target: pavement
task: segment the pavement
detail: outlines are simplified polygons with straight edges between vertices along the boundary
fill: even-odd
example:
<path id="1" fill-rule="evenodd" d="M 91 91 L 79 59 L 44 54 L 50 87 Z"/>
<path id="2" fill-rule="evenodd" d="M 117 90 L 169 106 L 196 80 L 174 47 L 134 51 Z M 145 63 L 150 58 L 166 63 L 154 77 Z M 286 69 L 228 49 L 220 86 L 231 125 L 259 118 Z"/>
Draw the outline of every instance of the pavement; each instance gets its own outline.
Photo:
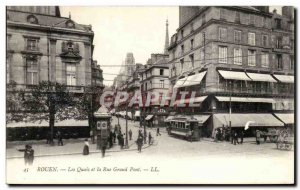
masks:
<path id="1" fill-rule="evenodd" d="M 32 166 L 28 168 L 24 164 L 23 153 L 16 150 L 16 148 L 23 148 L 27 142 L 7 142 L 7 159 L 6 163 L 7 171 L 7 183 L 31 183 L 46 184 L 50 183 L 73 184 L 97 184 L 101 183 L 110 184 L 125 184 L 130 183 L 151 184 L 156 183 L 179 184 L 194 183 L 207 184 L 246 183 L 258 184 L 256 183 L 288 184 L 293 183 L 294 177 L 294 151 L 281 150 L 277 149 L 275 143 L 263 143 L 257 146 L 254 138 L 245 138 L 243 144 L 234 145 L 228 142 L 214 142 L 213 139 L 205 138 L 200 141 L 192 142 L 170 136 L 161 128 L 161 136 L 156 136 L 156 129 L 146 129 L 151 132 L 154 139 L 154 144 L 150 146 L 145 145 L 141 153 L 138 153 L 137 148 L 134 142 L 137 136 L 140 124 L 129 121 L 127 127 L 133 131 L 133 140 L 129 142 L 130 148 L 122 151 L 117 145 L 108 151 L 103 159 L 94 146 L 96 145 L 90 144 L 90 148 L 91 154 L 83 157 L 82 152 L 84 144 L 83 139 L 70 139 L 64 141 L 65 146 L 48 146 L 44 141 L 32 142 L 36 157 Z M 45 171 L 41 173 L 40 168 L 54 168 L 58 170 L 57 172 Z M 125 120 L 120 118 L 120 123 L 123 133 L 125 130 Z M 84 172 L 93 168 L 97 170 L 93 172 Z M 119 169 L 129 170 L 126 172 L 117 172 Z M 113 118 L 113 125 L 117 123 L 117 118 Z M 24 169 L 30 170 L 24 173 Z"/>

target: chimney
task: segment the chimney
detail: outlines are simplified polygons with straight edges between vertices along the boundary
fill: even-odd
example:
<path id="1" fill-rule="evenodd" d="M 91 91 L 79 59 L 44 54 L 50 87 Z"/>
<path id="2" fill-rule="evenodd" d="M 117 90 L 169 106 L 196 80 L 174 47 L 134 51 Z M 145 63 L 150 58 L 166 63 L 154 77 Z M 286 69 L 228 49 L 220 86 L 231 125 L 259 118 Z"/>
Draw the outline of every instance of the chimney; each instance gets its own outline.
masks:
<path id="1" fill-rule="evenodd" d="M 282 16 L 286 17 L 290 19 L 293 19 L 294 15 L 294 8 L 291 6 L 283 6 L 282 9 Z"/>

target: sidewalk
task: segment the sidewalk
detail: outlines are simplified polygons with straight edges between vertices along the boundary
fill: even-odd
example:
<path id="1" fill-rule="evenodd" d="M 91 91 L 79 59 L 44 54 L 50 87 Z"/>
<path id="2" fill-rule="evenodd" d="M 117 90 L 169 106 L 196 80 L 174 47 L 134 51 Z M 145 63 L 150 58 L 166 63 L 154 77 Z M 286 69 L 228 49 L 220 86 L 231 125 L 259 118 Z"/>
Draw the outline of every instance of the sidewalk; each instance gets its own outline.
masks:
<path id="1" fill-rule="evenodd" d="M 54 156 L 67 155 L 71 155 L 82 154 L 84 145 L 84 138 L 82 139 L 73 139 L 63 140 L 64 146 L 57 146 L 57 141 L 55 141 L 55 145 L 53 146 L 49 146 L 51 145 L 44 143 L 46 142 L 45 140 L 37 141 L 21 141 L 7 142 L 6 151 L 6 158 L 9 159 L 18 158 L 22 158 L 24 157 L 24 153 L 17 150 L 18 149 L 24 149 L 25 144 L 31 144 L 35 152 L 35 157 Z M 133 151 L 137 151 L 137 146 L 133 139 L 129 142 L 129 148 L 127 149 L 123 149 L 121 150 L 119 145 L 116 142 L 112 148 L 106 150 L 106 152 L 112 152 Z M 101 150 L 97 150 L 96 148 L 96 144 L 92 144 L 90 141 L 90 147 L 89 149 L 91 154 L 101 153 Z M 146 143 L 143 147 L 144 150 L 150 146 Z"/>

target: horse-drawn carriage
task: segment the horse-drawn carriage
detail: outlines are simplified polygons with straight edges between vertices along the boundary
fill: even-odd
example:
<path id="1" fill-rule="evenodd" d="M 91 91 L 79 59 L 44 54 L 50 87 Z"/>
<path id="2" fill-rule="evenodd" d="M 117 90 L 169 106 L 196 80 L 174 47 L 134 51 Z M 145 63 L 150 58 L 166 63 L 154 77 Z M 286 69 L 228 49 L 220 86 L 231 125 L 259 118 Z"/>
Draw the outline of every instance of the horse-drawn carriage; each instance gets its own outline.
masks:
<path id="1" fill-rule="evenodd" d="M 277 149 L 291 150 L 293 147 L 294 143 L 293 138 L 290 133 L 286 130 L 283 130 L 279 132 L 277 141 L 276 143 Z"/>

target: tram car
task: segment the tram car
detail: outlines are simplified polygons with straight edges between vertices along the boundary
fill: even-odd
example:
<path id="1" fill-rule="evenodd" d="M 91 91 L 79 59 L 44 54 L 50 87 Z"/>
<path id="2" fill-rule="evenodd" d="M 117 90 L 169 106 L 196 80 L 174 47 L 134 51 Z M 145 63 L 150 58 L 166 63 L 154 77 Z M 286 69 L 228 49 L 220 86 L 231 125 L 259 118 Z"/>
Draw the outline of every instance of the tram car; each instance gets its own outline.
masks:
<path id="1" fill-rule="evenodd" d="M 170 125 L 167 127 L 168 133 L 171 136 L 177 137 L 181 137 L 184 139 L 191 141 L 199 141 L 200 139 L 201 129 L 199 125 L 198 120 L 192 117 L 186 116 L 175 116 L 174 118 L 170 120 Z"/>
<path id="2" fill-rule="evenodd" d="M 97 144 L 97 149 L 101 149 L 102 146 L 107 146 L 110 133 L 111 129 L 111 119 L 112 119 L 111 115 L 105 107 L 100 107 L 98 111 L 94 113 L 94 121 L 96 126 L 96 130 Z"/>

